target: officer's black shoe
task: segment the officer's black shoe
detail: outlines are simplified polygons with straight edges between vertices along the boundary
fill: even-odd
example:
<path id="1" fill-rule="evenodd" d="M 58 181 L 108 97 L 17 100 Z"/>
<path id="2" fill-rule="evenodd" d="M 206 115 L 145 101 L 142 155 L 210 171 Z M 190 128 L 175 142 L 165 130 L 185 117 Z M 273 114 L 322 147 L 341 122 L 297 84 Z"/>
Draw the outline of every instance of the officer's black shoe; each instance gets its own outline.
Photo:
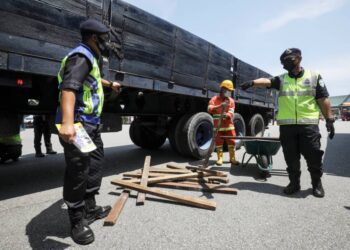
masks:
<path id="1" fill-rule="evenodd" d="M 71 232 L 71 236 L 74 242 L 81 245 L 86 245 L 92 243 L 94 240 L 94 234 L 93 232 L 85 220 L 80 220 L 80 221 L 74 224 L 72 224 Z"/>
<path id="2" fill-rule="evenodd" d="M 85 245 L 92 243 L 94 240 L 94 234 L 87 222 L 84 218 L 84 209 L 85 208 L 82 207 L 75 209 L 68 209 L 68 212 L 71 224 L 71 236 L 74 242 L 78 244 Z"/>
<path id="3" fill-rule="evenodd" d="M 51 149 L 47 149 L 46 154 L 53 154 L 51 155 L 56 154 L 57 154 L 56 150 L 55 152 L 51 147 Z"/>
<path id="4" fill-rule="evenodd" d="M 283 192 L 288 195 L 291 195 L 300 191 L 301 188 L 299 183 L 295 183 L 291 182 L 284 188 Z"/>
<path id="5" fill-rule="evenodd" d="M 105 218 L 109 213 L 111 209 L 111 206 L 97 206 L 96 204 L 95 195 L 93 194 L 88 194 L 85 200 L 85 218 L 88 222 L 89 225 L 95 221 L 99 219 Z"/>
<path id="6" fill-rule="evenodd" d="M 315 197 L 322 198 L 325 196 L 325 192 L 323 188 L 323 186 L 321 180 L 320 180 L 316 183 L 318 184 L 313 185 L 313 194 Z"/>
<path id="7" fill-rule="evenodd" d="M 90 209 L 86 211 L 85 219 L 86 219 L 89 225 L 93 223 L 94 221 L 105 218 L 109 213 L 111 210 L 111 206 L 96 206 L 92 209 Z"/>
<path id="8" fill-rule="evenodd" d="M 45 157 L 45 155 L 41 152 L 36 152 L 35 157 L 40 158 Z"/>

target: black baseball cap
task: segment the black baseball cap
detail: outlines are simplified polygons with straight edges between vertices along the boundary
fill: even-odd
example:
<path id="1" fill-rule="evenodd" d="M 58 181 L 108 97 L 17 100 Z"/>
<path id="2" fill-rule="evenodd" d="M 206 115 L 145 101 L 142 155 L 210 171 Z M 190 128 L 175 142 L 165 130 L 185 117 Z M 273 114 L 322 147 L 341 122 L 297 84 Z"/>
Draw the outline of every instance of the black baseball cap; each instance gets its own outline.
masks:
<path id="1" fill-rule="evenodd" d="M 107 33 L 110 31 L 108 27 L 107 27 L 102 23 L 94 19 L 91 18 L 85 21 L 80 24 L 80 29 L 81 33 L 91 33 L 102 34 Z"/>
<path id="2" fill-rule="evenodd" d="M 287 49 L 282 53 L 280 57 L 280 61 L 282 62 L 286 59 L 290 57 L 302 56 L 301 55 L 301 50 L 297 48 L 289 48 Z"/>

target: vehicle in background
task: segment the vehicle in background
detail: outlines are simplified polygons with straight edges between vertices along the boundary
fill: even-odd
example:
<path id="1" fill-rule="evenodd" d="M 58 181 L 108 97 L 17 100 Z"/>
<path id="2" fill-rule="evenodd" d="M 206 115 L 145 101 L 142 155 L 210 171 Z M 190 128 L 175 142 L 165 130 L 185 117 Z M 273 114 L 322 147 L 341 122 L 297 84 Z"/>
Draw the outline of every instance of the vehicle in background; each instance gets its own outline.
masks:
<path id="1" fill-rule="evenodd" d="M 342 121 L 350 121 L 350 102 L 344 102 L 341 107 L 341 117 Z"/>
<path id="2" fill-rule="evenodd" d="M 23 121 L 23 122 L 25 126 L 25 128 L 33 128 L 33 124 L 34 120 L 33 115 L 25 115 Z"/>

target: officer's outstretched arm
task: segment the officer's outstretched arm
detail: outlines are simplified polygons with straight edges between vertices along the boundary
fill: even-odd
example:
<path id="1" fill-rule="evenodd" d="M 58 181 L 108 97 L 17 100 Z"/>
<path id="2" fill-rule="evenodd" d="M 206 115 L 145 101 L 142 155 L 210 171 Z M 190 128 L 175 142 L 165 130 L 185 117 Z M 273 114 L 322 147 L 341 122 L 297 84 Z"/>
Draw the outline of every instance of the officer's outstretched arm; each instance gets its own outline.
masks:
<path id="1" fill-rule="evenodd" d="M 251 87 L 271 87 L 271 80 L 267 78 L 259 78 L 254 80 L 242 83 L 240 87 L 241 89 L 245 90 Z"/>

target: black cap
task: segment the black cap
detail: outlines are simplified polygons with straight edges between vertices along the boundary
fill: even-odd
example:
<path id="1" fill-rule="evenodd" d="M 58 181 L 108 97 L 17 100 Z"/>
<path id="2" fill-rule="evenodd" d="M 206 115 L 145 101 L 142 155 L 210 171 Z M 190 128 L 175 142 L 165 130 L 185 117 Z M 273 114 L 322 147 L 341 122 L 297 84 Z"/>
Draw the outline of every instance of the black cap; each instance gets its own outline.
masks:
<path id="1" fill-rule="evenodd" d="M 105 25 L 98 21 L 94 19 L 88 19 L 80 24 L 80 29 L 81 33 L 87 32 L 92 33 L 101 34 L 110 32 L 109 31 L 109 27 L 108 29 Z"/>
<path id="2" fill-rule="evenodd" d="M 283 62 L 286 58 L 291 57 L 297 56 L 301 56 L 301 50 L 297 48 L 289 48 L 285 50 L 280 57 L 280 61 Z"/>

